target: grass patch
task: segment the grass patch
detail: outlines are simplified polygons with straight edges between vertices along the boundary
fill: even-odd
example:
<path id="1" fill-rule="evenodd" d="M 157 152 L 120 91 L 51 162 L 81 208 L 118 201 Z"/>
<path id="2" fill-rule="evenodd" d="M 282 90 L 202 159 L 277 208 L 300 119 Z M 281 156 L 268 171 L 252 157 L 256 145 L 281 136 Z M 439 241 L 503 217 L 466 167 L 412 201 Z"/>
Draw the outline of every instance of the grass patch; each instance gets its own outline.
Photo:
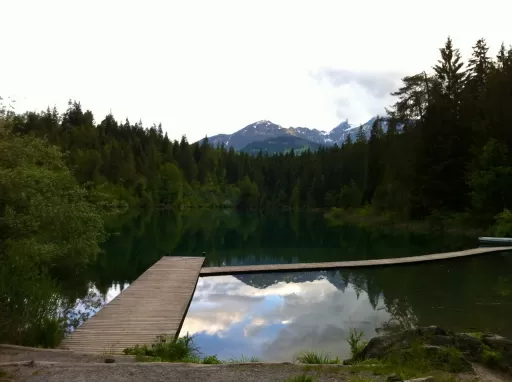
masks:
<path id="1" fill-rule="evenodd" d="M 309 376 L 306 374 L 301 374 L 303 375 L 296 376 L 285 380 L 284 382 L 315 382 L 315 380 L 313 377 Z"/>
<path id="2" fill-rule="evenodd" d="M 125 349 L 124 353 L 128 355 L 135 355 L 137 361 L 144 362 L 152 361 L 161 362 L 196 362 L 200 361 L 199 356 L 198 349 L 193 346 L 193 337 L 187 336 L 174 339 L 170 339 L 165 336 L 158 336 L 153 344 L 149 345 L 136 345 L 135 347 Z"/>
<path id="3" fill-rule="evenodd" d="M 1 368 L 0 369 L 0 378 L 6 378 L 10 377 L 10 374 L 5 370 Z"/>
<path id="4" fill-rule="evenodd" d="M 424 219 L 420 220 L 411 220 L 406 214 L 389 211 L 384 211 L 370 205 L 366 205 L 359 208 L 333 208 L 325 214 L 328 222 L 335 226 L 352 225 L 373 230 L 377 228 L 384 231 L 401 231 L 419 233 L 447 233 L 468 236 L 476 236 L 484 234 L 485 230 L 475 224 L 475 220 L 471 215 L 466 213 L 452 214 L 443 214 L 436 212 Z"/>
<path id="5" fill-rule="evenodd" d="M 482 360 L 483 364 L 491 368 L 498 369 L 502 367 L 503 365 L 503 357 L 501 353 L 500 352 L 486 347 L 486 348 L 483 349 L 482 354 Z"/>
<path id="6" fill-rule="evenodd" d="M 136 345 L 135 347 L 124 349 L 124 354 L 129 355 L 134 355 L 137 362 L 174 362 L 193 363 L 212 364 L 235 363 L 254 363 L 263 362 L 257 356 L 250 357 L 243 355 L 239 358 L 232 358 L 227 361 L 223 361 L 218 359 L 217 355 L 205 355 L 201 354 L 198 348 L 194 346 L 193 337 L 188 335 L 175 339 L 170 339 L 165 336 L 158 336 L 153 344 L 149 345 Z"/>
<path id="7" fill-rule="evenodd" d="M 339 358 L 331 358 L 328 353 L 309 351 L 304 351 L 297 356 L 296 359 L 297 362 L 305 364 L 340 364 L 341 362 Z"/>
<path id="8" fill-rule="evenodd" d="M 375 375 L 383 375 L 396 374 L 403 379 L 433 375 L 437 375 L 439 380 L 443 380 L 450 381 L 453 373 L 469 371 L 470 367 L 459 350 L 455 348 L 434 347 L 425 346 L 419 341 L 407 349 L 389 353 L 386 357 L 381 360 L 352 361 L 349 372 L 353 374 L 366 372 Z"/>
<path id="9" fill-rule="evenodd" d="M 179 362 L 192 363 L 215 364 L 220 364 L 223 362 L 218 359 L 216 355 L 202 357 L 197 347 L 193 346 L 193 337 L 187 335 L 176 339 L 170 339 L 165 336 L 158 336 L 153 344 L 149 345 L 136 345 L 135 347 L 125 349 L 124 353 L 128 355 L 135 355 L 136 362 Z"/>
<path id="10" fill-rule="evenodd" d="M 206 356 L 203 358 L 201 363 L 206 364 L 220 364 L 224 363 L 222 361 L 218 359 L 216 355 L 212 355 L 214 356 Z"/>
<path id="11" fill-rule="evenodd" d="M 228 363 L 256 363 L 261 362 L 261 358 L 260 360 L 259 358 L 254 356 L 250 357 L 246 356 L 242 354 L 243 355 L 239 358 L 232 358 L 228 360 Z"/>

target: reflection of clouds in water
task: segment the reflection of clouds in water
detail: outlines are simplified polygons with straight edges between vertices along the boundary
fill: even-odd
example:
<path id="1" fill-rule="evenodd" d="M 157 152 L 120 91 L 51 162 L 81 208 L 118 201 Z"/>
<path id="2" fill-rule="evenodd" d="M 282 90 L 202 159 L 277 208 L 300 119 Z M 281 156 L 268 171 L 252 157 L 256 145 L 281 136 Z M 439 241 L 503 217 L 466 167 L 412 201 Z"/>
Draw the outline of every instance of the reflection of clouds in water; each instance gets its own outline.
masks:
<path id="1" fill-rule="evenodd" d="M 208 353 L 217 353 L 222 359 L 240 355 L 240 349 L 247 355 L 255 355 L 267 360 L 288 361 L 299 351 L 309 349 L 319 349 L 343 357 L 348 354 L 348 345 L 345 340 L 351 327 L 362 330 L 368 338 L 375 335 L 375 328 L 391 317 L 384 309 L 374 310 L 371 305 L 366 292 L 361 292 L 358 298 L 355 288 L 349 284 L 343 292 L 325 278 L 302 282 L 280 282 L 264 287 L 257 288 L 247 284 L 232 276 L 221 276 L 200 278 L 191 306 L 183 326 L 182 333 L 196 334 L 196 344 Z M 262 285 L 259 275 L 253 275 L 248 280 L 254 285 Z M 237 348 L 238 353 L 229 353 L 232 348 Z"/>

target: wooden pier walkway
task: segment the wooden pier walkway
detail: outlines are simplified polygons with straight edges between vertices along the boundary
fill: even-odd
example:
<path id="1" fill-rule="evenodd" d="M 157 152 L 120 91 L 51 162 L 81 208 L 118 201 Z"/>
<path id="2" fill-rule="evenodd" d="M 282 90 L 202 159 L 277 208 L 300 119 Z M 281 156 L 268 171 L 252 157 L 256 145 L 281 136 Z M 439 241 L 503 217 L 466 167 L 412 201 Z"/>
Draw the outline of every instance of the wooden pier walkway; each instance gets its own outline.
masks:
<path id="1" fill-rule="evenodd" d="M 151 344 L 158 335 L 165 334 L 169 336 L 177 336 L 194 293 L 201 268 L 205 257 L 163 257 L 114 299 L 107 304 L 63 341 L 61 347 L 74 351 L 95 353 L 116 354 L 122 353 L 125 348 L 132 347 L 137 344 Z"/>
<path id="2" fill-rule="evenodd" d="M 201 269 L 200 276 L 227 275 L 245 273 L 279 272 L 296 271 L 319 270 L 338 268 L 346 268 L 393 265 L 416 263 L 439 260 L 451 259 L 464 257 L 484 254 L 493 252 L 512 251 L 512 246 L 506 247 L 484 247 L 467 250 L 446 253 L 432 254 L 421 256 L 368 260 L 331 262 L 313 263 L 276 264 L 262 265 L 233 266 L 217 267 L 205 267 Z"/>

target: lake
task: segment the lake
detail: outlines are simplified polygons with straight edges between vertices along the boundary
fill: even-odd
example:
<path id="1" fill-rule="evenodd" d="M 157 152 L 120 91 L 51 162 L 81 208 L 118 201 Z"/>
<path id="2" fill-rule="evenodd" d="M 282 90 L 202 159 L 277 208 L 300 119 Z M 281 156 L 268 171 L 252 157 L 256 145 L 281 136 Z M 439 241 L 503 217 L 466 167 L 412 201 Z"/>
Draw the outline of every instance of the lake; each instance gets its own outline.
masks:
<path id="1" fill-rule="evenodd" d="M 506 252 L 432 263 L 376 268 L 347 269 L 309 272 L 275 273 L 204 277 L 200 278 L 181 333 L 194 335 L 196 344 L 204 354 L 216 354 L 222 359 L 256 356 L 263 360 L 290 361 L 301 350 L 321 350 L 344 359 L 349 353 L 345 340 L 351 327 L 364 332 L 367 339 L 382 331 L 415 326 L 436 325 L 459 331 L 491 331 L 512 337 L 512 324 L 509 319 L 512 312 L 512 253 Z M 369 259 L 410 256 L 478 247 L 476 238 L 448 235 L 435 235 L 363 229 L 348 225 L 342 227 L 333 225 L 320 213 L 241 214 L 231 210 L 192 210 L 179 213 L 163 212 L 126 215 L 107 224 L 112 234 L 104 246 L 105 252 L 89 270 L 87 280 L 77 281 L 76 290 L 83 292 L 74 310 L 75 324 L 82 322 L 109 301 L 164 255 L 206 255 L 205 266 L 310 262 Z"/>

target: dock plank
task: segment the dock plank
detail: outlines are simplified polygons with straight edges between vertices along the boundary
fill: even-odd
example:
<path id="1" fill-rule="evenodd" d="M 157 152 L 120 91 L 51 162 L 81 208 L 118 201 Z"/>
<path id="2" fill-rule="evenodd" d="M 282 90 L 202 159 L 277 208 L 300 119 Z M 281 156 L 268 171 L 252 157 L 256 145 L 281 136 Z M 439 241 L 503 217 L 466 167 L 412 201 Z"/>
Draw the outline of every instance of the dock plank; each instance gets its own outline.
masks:
<path id="1" fill-rule="evenodd" d="M 487 253 L 506 251 L 512 251 L 512 246 L 506 247 L 485 247 L 453 252 L 409 257 L 368 260 L 348 261 L 333 262 L 311 263 L 276 264 L 260 265 L 235 266 L 213 267 L 202 267 L 200 274 L 202 276 L 227 275 L 235 274 L 248 273 L 280 272 L 295 271 L 318 270 L 337 268 L 349 268 L 375 266 L 382 266 L 404 264 L 450 259 L 479 255 Z"/>
<path id="2" fill-rule="evenodd" d="M 204 261 L 204 257 L 163 257 L 109 303 L 67 337 L 62 343 L 61 348 L 88 353 L 109 353 L 118 354 L 128 347 L 132 347 L 138 344 L 149 344 L 153 342 L 156 336 L 163 334 L 170 336 L 178 335 L 196 286 L 200 271 Z"/>

